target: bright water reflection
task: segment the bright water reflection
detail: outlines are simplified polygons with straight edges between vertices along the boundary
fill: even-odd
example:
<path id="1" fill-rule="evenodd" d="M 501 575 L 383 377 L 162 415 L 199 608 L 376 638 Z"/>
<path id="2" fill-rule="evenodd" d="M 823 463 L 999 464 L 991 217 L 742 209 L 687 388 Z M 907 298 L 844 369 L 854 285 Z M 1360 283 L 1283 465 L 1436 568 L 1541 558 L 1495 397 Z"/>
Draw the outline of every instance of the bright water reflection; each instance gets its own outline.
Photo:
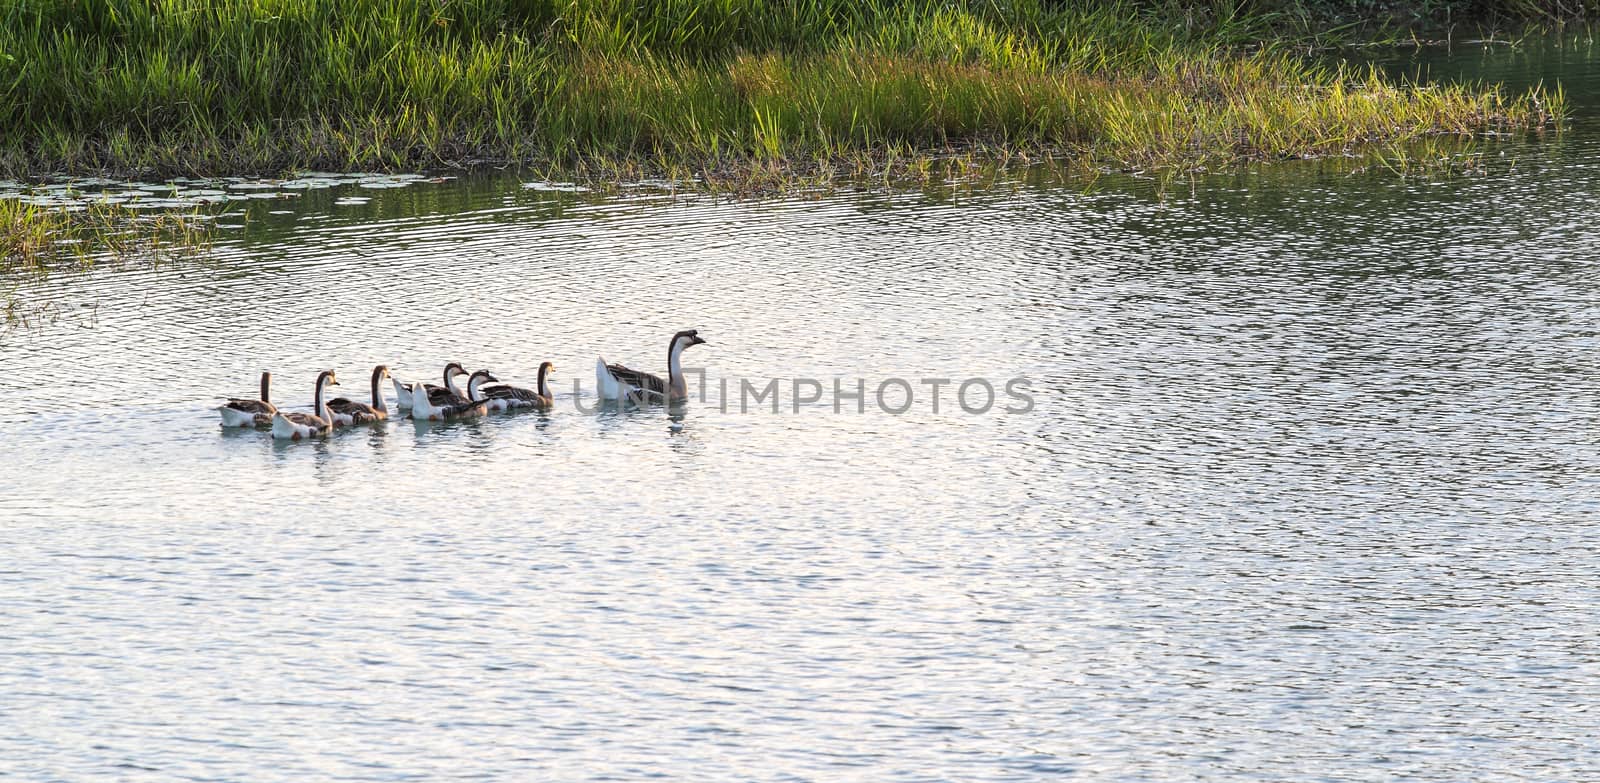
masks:
<path id="1" fill-rule="evenodd" d="M 6 337 L 1 385 L 0 771 L 24 780 L 604 779 L 1031 780 L 1057 773 L 1092 779 L 1428 780 L 1585 779 L 1600 765 L 1594 558 L 1600 503 L 1596 132 L 1586 119 L 1558 143 L 1525 149 L 1516 170 L 1496 177 L 1413 182 L 1310 164 L 1211 181 L 1163 200 L 1135 181 L 1085 194 L 1017 185 L 970 195 L 854 195 L 773 203 L 593 198 L 485 178 L 381 192 L 359 205 L 333 189 L 255 211 L 215 264 L 58 277 L 50 284 L 80 317 Z M 1030 377 L 1038 405 L 1030 414 L 834 413 L 827 399 L 797 412 L 741 414 L 695 400 L 682 412 L 575 411 L 571 380 L 590 382 L 594 355 L 658 368 L 670 332 L 694 325 L 712 342 L 690 355 L 713 378 Z M 337 365 L 355 395 L 375 362 L 429 377 L 449 358 L 526 381 L 545 358 L 557 363 L 558 411 L 427 426 L 398 421 L 294 446 L 218 429 L 207 407 L 273 369 L 282 401 L 305 406 L 316 370 Z"/>

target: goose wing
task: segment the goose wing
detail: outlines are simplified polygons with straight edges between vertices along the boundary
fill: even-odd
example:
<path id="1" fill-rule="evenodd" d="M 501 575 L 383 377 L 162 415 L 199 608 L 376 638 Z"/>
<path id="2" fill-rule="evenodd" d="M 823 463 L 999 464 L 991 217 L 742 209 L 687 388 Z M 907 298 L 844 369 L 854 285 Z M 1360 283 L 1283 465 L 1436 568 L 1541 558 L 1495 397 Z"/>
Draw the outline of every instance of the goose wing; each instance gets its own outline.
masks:
<path id="1" fill-rule="evenodd" d="M 539 395 L 534 390 L 522 387 L 518 387 L 507 384 L 493 384 L 479 387 L 479 391 L 488 399 L 500 399 L 530 401 L 536 401 L 540 399 Z"/>
<path id="2" fill-rule="evenodd" d="M 430 404 L 437 406 L 467 403 L 468 399 L 460 395 L 452 393 L 449 389 L 431 384 L 425 384 Z"/>
<path id="3" fill-rule="evenodd" d="M 368 404 L 354 401 L 347 398 L 340 397 L 326 403 L 327 408 L 334 414 L 349 418 L 353 424 L 362 424 L 375 422 L 384 418 L 377 409 Z"/>
<path id="4" fill-rule="evenodd" d="M 631 369 L 619 364 L 608 364 L 607 369 L 616 380 L 649 393 L 664 396 L 667 392 L 667 383 L 660 377 L 647 373 Z"/>
<path id="5" fill-rule="evenodd" d="M 326 429 L 331 425 L 325 420 L 312 414 L 296 412 L 288 412 L 279 414 L 293 423 L 302 426 L 309 427 L 315 429 Z"/>
<path id="6" fill-rule="evenodd" d="M 487 414 L 487 406 L 485 401 L 465 401 L 458 403 L 452 403 L 443 407 L 443 415 L 450 418 L 483 415 Z"/>
<path id="7" fill-rule="evenodd" d="M 229 398 L 224 407 L 245 413 L 254 414 L 264 414 L 269 415 L 277 411 L 272 404 L 260 400 L 246 399 L 237 399 Z"/>

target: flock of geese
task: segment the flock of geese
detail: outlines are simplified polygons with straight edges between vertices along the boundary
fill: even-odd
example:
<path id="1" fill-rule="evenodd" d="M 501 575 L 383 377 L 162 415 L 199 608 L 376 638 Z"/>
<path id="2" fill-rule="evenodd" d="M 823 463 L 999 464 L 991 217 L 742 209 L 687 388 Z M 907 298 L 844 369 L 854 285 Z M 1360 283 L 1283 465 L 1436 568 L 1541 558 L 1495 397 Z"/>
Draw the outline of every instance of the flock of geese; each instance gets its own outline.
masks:
<path id="1" fill-rule="evenodd" d="M 460 363 L 452 362 L 444 367 L 443 385 L 402 382 L 392 376 L 387 365 L 376 366 L 371 374 L 370 404 L 343 397 L 325 400 L 327 387 L 340 385 L 333 370 L 322 371 L 316 379 L 312 414 L 280 411 L 270 400 L 271 372 L 262 372 L 259 399 L 230 399 L 218 409 L 224 427 L 270 428 L 273 438 L 291 440 L 327 436 L 335 427 L 374 423 L 388 419 L 383 382 L 392 382 L 397 408 L 410 411 L 412 419 L 434 421 L 481 416 L 493 411 L 520 409 L 548 409 L 554 405 L 547 378 L 554 365 L 547 361 L 540 364 L 534 389 L 502 383 L 486 369 L 468 373 Z M 677 332 L 669 342 L 667 379 L 599 359 L 596 366 L 597 391 L 602 400 L 647 404 L 681 400 L 688 396 L 681 365 L 681 353 L 691 346 L 707 343 L 693 329 Z M 468 376 L 465 394 L 456 385 L 456 377 Z"/>

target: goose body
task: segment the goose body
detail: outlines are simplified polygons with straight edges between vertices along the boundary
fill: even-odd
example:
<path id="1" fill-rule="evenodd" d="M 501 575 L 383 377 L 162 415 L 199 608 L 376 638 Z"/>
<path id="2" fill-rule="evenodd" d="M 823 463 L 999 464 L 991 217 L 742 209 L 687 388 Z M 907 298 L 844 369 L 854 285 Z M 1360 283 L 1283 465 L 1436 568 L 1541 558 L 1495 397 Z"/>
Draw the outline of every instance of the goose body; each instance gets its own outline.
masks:
<path id="1" fill-rule="evenodd" d="M 373 369 L 371 380 L 371 404 L 358 402 L 342 397 L 329 401 L 327 405 L 334 426 L 344 426 L 373 423 L 387 419 L 387 409 L 382 390 L 382 382 L 390 377 L 387 365 L 379 365 Z"/>
<path id="2" fill-rule="evenodd" d="M 487 371 L 480 370 L 472 374 L 469 380 L 468 393 L 471 399 L 450 400 L 442 403 L 435 403 L 430 394 L 414 394 L 412 400 L 411 417 L 419 421 L 441 421 L 451 419 L 482 416 L 488 413 L 488 401 L 480 397 L 482 382 L 498 380 Z"/>
<path id="3" fill-rule="evenodd" d="M 669 343 L 668 366 L 669 373 L 667 379 L 618 364 L 607 364 L 603 358 L 597 359 L 596 372 L 597 391 L 602 400 L 630 400 L 636 402 L 668 402 L 687 398 L 687 391 L 681 367 L 681 354 L 687 348 L 708 342 L 698 336 L 697 330 L 684 330 L 675 334 Z"/>
<path id="4" fill-rule="evenodd" d="M 314 414 L 274 412 L 271 423 L 272 436 L 277 439 L 297 440 L 330 434 L 332 427 L 332 421 L 324 399 L 325 387 L 331 385 L 338 385 L 334 371 L 328 370 L 319 374 L 316 384 L 313 405 Z"/>
<path id="5" fill-rule="evenodd" d="M 552 362 L 542 362 L 539 368 L 536 389 L 531 389 L 504 384 L 496 384 L 482 387 L 481 391 L 491 410 L 501 411 L 522 408 L 550 408 L 553 404 L 553 396 L 548 386 L 548 373 L 554 366 Z"/>
<path id="6" fill-rule="evenodd" d="M 231 398 L 223 405 L 217 408 L 224 427 L 255 427 L 270 426 L 273 415 L 277 409 L 269 400 L 271 373 L 263 370 L 260 381 L 260 399 L 241 399 Z"/>
<path id="7" fill-rule="evenodd" d="M 468 375 L 462 365 L 456 362 L 451 362 L 444 367 L 444 386 L 421 383 L 406 383 L 390 377 L 395 391 L 397 408 L 408 409 L 413 408 L 413 397 L 418 386 L 426 390 L 430 399 L 435 406 L 453 402 L 465 402 L 469 400 L 455 385 L 455 377 Z"/>

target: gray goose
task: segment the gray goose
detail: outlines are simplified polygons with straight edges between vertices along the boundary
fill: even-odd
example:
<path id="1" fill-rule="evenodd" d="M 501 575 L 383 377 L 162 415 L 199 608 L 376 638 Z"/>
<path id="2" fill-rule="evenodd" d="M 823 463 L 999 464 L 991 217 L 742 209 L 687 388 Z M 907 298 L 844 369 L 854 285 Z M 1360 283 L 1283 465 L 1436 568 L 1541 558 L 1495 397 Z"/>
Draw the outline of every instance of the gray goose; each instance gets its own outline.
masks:
<path id="1" fill-rule="evenodd" d="M 480 370 L 473 373 L 469 379 L 468 392 L 472 399 L 464 400 L 453 400 L 438 404 L 431 399 L 432 395 L 414 395 L 411 411 L 412 418 L 418 421 L 441 421 L 451 419 L 482 416 L 488 413 L 487 400 L 480 397 L 481 392 L 480 387 L 484 382 L 498 380 L 486 370 Z"/>
<path id="2" fill-rule="evenodd" d="M 687 391 L 681 367 L 681 353 L 688 348 L 708 342 L 698 336 L 697 330 L 690 329 L 676 333 L 669 343 L 668 360 L 669 377 L 665 381 L 658 376 L 625 367 L 619 364 L 607 364 L 603 358 L 599 358 L 596 367 L 596 378 L 599 395 L 603 400 L 619 400 L 628 399 L 637 402 L 666 402 L 686 399 Z"/>
<path id="3" fill-rule="evenodd" d="M 332 417 L 332 423 L 336 426 L 376 423 L 387 419 L 387 410 L 382 391 L 382 382 L 391 377 L 387 365 L 379 365 L 374 368 L 371 378 L 371 404 L 354 401 L 344 397 L 336 398 L 326 403 Z"/>
<path id="4" fill-rule="evenodd" d="M 539 366 L 535 390 L 504 384 L 496 384 L 482 387 L 482 393 L 487 399 L 492 410 L 502 411 L 515 408 L 550 408 L 553 404 L 553 395 L 548 386 L 548 372 L 554 368 L 553 362 L 545 361 Z"/>
<path id="5" fill-rule="evenodd" d="M 260 380 L 260 399 L 245 399 L 231 398 L 223 405 L 215 409 L 220 413 L 223 427 L 263 427 L 271 425 L 272 415 L 278 410 L 269 400 L 271 373 L 263 370 Z"/>
<path id="6" fill-rule="evenodd" d="M 426 389 L 430 400 L 435 406 L 453 402 L 465 402 L 469 399 L 456 387 L 454 379 L 459 376 L 467 376 L 467 372 L 459 362 L 450 362 L 445 366 L 443 374 L 444 385 L 413 383 L 405 383 L 393 378 L 392 381 L 396 395 L 396 406 L 401 409 L 410 409 L 413 405 L 414 390 L 419 386 Z"/>
<path id="7" fill-rule="evenodd" d="M 272 436 L 277 439 L 298 440 L 315 436 L 325 436 L 331 432 L 332 426 L 330 415 L 324 400 L 325 388 L 330 385 L 339 385 L 333 370 L 327 370 L 320 373 L 316 382 L 313 405 L 314 414 L 275 412 L 272 421 Z"/>

